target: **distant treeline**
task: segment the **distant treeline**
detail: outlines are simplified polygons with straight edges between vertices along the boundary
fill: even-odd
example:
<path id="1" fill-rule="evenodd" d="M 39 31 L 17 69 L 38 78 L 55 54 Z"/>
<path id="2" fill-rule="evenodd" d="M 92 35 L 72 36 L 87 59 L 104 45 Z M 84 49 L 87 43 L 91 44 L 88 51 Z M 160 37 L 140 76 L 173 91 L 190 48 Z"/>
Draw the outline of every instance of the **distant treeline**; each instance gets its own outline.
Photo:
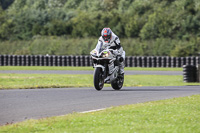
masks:
<path id="1" fill-rule="evenodd" d="M 184 56 L 197 55 L 200 50 L 200 0 L 0 0 L 0 47 L 5 47 L 4 50 L 0 49 L 0 54 L 9 54 L 10 48 L 6 52 L 5 48 L 11 46 L 16 50 L 11 52 L 15 54 L 26 52 L 29 54 L 35 54 L 32 49 L 42 52 L 38 54 L 50 53 L 48 54 L 88 54 L 89 49 L 82 49 L 82 40 L 85 40 L 87 47 L 94 46 L 103 27 L 109 27 L 121 38 L 121 42 L 128 55 L 157 55 L 180 56 Z M 36 41 L 40 41 L 37 43 L 42 47 L 45 40 L 46 40 L 46 47 L 53 47 L 48 49 L 48 52 L 41 49 L 32 48 Z M 60 52 L 55 48 L 60 46 L 67 46 L 63 49 L 70 52 Z M 52 37 L 57 44 L 50 45 L 46 39 Z M 72 47 L 78 47 L 80 53 L 78 53 L 71 51 Z M 89 43 L 93 43 L 90 46 Z"/>

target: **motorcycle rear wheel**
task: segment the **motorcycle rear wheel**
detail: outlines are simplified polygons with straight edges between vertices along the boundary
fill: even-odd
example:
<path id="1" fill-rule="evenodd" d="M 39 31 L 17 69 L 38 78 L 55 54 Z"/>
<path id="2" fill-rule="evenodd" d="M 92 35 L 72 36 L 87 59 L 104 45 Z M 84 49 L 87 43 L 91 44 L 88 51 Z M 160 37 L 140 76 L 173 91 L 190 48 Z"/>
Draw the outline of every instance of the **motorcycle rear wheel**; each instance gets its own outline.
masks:
<path id="1" fill-rule="evenodd" d="M 95 67 L 94 76 L 93 78 L 95 79 L 93 79 L 94 83 L 95 89 L 99 91 L 103 88 L 104 84 L 104 81 L 102 68 L 97 67 L 96 69 Z"/>
<path id="2" fill-rule="evenodd" d="M 120 75 L 115 79 L 115 80 L 111 82 L 111 85 L 114 90 L 119 90 L 123 87 L 124 79 L 124 74 Z"/>

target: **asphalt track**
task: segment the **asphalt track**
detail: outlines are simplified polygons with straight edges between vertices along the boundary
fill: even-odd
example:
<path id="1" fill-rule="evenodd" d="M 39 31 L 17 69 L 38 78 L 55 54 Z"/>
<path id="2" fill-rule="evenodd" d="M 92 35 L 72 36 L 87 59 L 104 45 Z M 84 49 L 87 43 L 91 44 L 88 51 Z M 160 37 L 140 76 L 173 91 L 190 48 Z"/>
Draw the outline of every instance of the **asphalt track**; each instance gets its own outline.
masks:
<path id="1" fill-rule="evenodd" d="M 28 89 L 6 90 L 0 90 L 0 125 L 8 124 L 26 120 L 29 119 L 37 119 L 46 117 L 64 115 L 69 113 L 86 111 L 104 108 L 107 108 L 113 106 L 132 104 L 140 103 L 149 101 L 153 101 L 172 98 L 177 97 L 181 97 L 188 96 L 196 94 L 200 94 L 200 86 L 184 86 L 176 87 L 170 86 L 172 87 L 124 87 L 119 91 L 115 91 L 110 87 L 105 88 L 101 91 L 97 91 L 93 88 L 61 88 L 39 89 Z"/>
<path id="2" fill-rule="evenodd" d="M 90 70 L 86 71 L 80 70 L 81 71 L 67 70 L 0 70 L 0 73 L 10 73 L 27 74 L 93 74 L 93 71 L 88 71 Z M 180 71 L 134 71 L 130 70 L 132 71 L 125 71 L 125 74 L 128 75 L 182 75 L 182 72 Z"/>
<path id="3" fill-rule="evenodd" d="M 188 96 L 196 94 L 200 94 L 200 86 L 181 86 L 179 87 L 173 86 L 169 87 L 124 87 L 119 91 L 114 91 L 111 87 L 107 87 L 100 91 L 96 91 L 93 87 L 89 88 L 59 88 L 37 89 L 27 89 L 5 90 L 0 90 L 0 125 L 3 125 L 23 121 L 29 119 L 37 119 L 46 117 L 63 115 L 75 112 L 80 112 L 99 109 L 106 108 L 113 106 L 125 105 L 130 104 L 140 103 L 149 101 L 153 101 L 178 97 Z M 11 73 L 34 74 L 93 74 L 93 71 L 76 71 L 50 70 L 46 71 L 34 70 L 12 70 L 6 71 L 0 70 L 0 73 Z M 136 75 L 140 74 L 147 75 L 182 75 L 182 72 L 178 71 L 125 71 L 125 75 Z"/>

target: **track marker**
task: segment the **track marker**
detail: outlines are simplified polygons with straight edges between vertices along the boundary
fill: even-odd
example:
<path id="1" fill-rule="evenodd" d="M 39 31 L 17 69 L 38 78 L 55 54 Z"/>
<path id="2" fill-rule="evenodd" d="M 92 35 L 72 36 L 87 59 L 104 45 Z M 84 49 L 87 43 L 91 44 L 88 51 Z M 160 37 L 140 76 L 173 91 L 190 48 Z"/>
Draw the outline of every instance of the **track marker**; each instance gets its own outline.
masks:
<path id="1" fill-rule="evenodd" d="M 100 109 L 92 110 L 80 112 L 78 113 L 88 113 L 100 111 L 107 109 L 109 108 L 102 108 Z"/>

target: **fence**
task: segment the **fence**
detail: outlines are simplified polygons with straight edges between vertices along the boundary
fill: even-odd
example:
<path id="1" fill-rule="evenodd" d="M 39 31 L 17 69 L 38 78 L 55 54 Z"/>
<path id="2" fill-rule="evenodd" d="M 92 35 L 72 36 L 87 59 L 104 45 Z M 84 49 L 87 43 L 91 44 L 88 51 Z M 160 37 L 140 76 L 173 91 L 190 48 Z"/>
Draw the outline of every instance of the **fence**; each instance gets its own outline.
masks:
<path id="1" fill-rule="evenodd" d="M 0 55 L 0 66 L 92 66 L 91 60 L 90 56 L 58 56 L 52 55 L 48 56 L 38 55 Z M 195 66 L 200 63 L 200 58 L 198 57 L 178 57 L 158 56 L 127 56 L 125 62 L 126 67 L 181 67 L 184 65 L 195 65 Z"/>

